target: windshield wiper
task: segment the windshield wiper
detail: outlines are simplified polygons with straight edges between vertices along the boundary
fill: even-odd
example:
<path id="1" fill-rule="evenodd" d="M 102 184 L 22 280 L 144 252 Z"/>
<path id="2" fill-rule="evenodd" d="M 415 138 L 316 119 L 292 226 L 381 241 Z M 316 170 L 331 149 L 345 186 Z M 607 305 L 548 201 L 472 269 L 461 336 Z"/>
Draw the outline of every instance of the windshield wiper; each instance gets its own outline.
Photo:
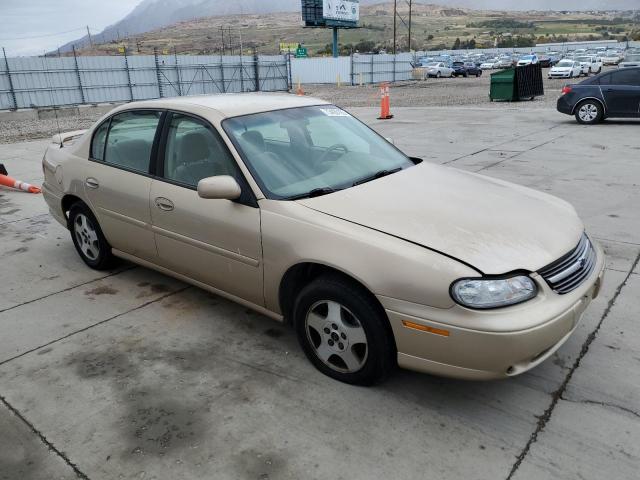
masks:
<path id="1" fill-rule="evenodd" d="M 320 187 L 322 188 L 317 188 L 305 193 L 300 194 L 284 198 L 287 200 L 294 200 L 308 198 L 312 198 L 334 193 L 341 189 L 335 189 L 328 187 Z"/>
<path id="2" fill-rule="evenodd" d="M 371 181 L 391 175 L 398 172 L 403 169 L 400 167 L 395 169 L 389 170 L 381 170 L 370 176 L 360 180 L 353 183 L 353 186 L 357 186 Z"/>

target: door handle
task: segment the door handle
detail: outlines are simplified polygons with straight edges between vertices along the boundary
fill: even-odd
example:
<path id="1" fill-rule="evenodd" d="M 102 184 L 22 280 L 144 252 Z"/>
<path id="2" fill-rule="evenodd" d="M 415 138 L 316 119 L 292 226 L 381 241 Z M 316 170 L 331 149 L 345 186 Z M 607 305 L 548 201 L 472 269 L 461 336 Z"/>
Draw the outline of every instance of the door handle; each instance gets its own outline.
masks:
<path id="1" fill-rule="evenodd" d="M 85 184 L 86 186 L 90 188 L 95 189 L 99 188 L 99 182 L 94 178 L 90 177 L 86 179 Z"/>
<path id="2" fill-rule="evenodd" d="M 170 211 L 174 210 L 174 205 L 172 201 L 163 197 L 159 197 L 155 199 L 155 203 L 156 207 L 164 211 Z"/>

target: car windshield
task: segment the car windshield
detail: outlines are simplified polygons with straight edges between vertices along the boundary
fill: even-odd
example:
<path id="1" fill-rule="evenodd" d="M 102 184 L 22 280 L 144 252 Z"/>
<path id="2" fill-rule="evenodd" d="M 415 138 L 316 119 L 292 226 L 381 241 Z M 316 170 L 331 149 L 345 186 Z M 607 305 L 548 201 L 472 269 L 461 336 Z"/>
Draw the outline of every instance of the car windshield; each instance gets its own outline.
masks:
<path id="1" fill-rule="evenodd" d="M 580 62 L 591 62 L 591 57 L 587 57 L 581 56 L 583 57 L 577 57 L 576 60 Z"/>
<path id="2" fill-rule="evenodd" d="M 428 67 L 436 67 L 440 66 L 440 64 L 435 62 L 432 62 L 427 64 Z"/>
<path id="3" fill-rule="evenodd" d="M 224 120 L 223 126 L 259 185 L 270 199 L 289 199 L 315 196 L 343 189 L 390 174 L 415 165 L 410 159 L 372 130 L 346 112 L 331 105 L 287 109 L 248 115 Z"/>
<path id="4" fill-rule="evenodd" d="M 574 63 L 573 61 L 566 60 L 562 60 L 556 65 L 559 67 L 571 67 L 575 64 Z"/>
<path id="5" fill-rule="evenodd" d="M 535 57 L 531 55 L 526 55 L 528 56 L 524 56 L 520 59 L 523 60 L 531 60 Z"/>

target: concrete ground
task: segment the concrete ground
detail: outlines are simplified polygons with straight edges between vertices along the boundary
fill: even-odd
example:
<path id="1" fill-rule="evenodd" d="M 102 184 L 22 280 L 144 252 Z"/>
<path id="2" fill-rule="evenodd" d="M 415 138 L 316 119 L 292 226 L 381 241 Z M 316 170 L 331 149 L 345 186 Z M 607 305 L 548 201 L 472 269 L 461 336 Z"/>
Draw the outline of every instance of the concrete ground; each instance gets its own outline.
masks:
<path id="1" fill-rule="evenodd" d="M 3 270 L 0 303 L 0 479 L 350 479 L 594 479 L 637 479 L 640 462 L 640 171 L 640 123 L 613 120 L 597 127 L 583 127 L 549 109 L 501 108 L 396 108 L 393 121 L 375 121 L 376 109 L 351 109 L 411 155 L 548 191 L 575 204 L 589 231 L 604 246 L 609 260 L 603 293 L 588 309 L 574 336 L 549 360 L 528 374 L 505 381 L 478 383 L 448 380 L 401 370 L 378 388 L 358 388 L 334 382 L 315 371 L 302 355 L 291 330 L 229 302 L 146 269 L 125 264 L 113 272 L 99 273 L 86 268 L 75 252 L 67 232 L 48 216 L 42 197 L 0 189 L 0 256 Z M 0 160 L 16 178 L 37 183 L 42 179 L 40 161 L 47 141 L 0 145 Z"/>

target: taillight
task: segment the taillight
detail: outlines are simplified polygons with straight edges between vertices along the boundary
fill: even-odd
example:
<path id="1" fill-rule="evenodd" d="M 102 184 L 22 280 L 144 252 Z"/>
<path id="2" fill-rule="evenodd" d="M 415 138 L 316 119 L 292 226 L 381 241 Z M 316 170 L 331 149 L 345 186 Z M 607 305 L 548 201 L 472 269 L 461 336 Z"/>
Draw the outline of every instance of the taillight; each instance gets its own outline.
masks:
<path id="1" fill-rule="evenodd" d="M 571 86 L 567 86 L 569 85 L 565 86 L 564 86 L 562 90 L 562 95 L 565 95 L 572 92 L 572 90 Z"/>

